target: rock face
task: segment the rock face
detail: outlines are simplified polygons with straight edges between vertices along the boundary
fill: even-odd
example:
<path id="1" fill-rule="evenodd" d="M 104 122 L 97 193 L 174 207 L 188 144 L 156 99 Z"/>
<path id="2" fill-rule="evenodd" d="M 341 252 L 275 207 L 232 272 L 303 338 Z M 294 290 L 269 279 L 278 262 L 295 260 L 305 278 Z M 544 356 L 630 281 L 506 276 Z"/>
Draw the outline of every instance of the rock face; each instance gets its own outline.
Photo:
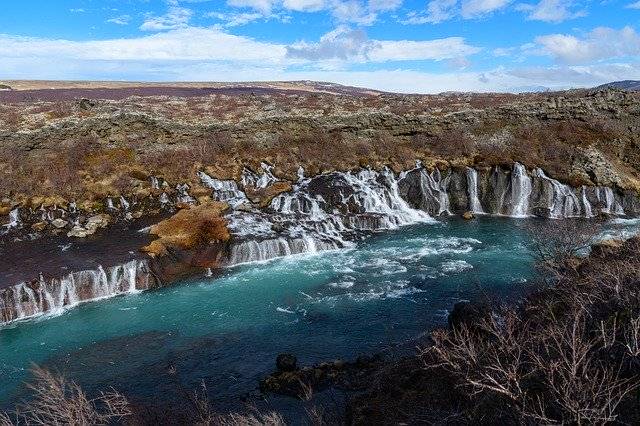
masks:
<path id="1" fill-rule="evenodd" d="M 297 359 L 294 355 L 290 354 L 280 354 L 276 359 L 276 367 L 278 371 L 285 372 L 289 372 L 297 370 Z"/>
<path id="2" fill-rule="evenodd" d="M 153 226 L 150 232 L 159 238 L 143 249 L 151 258 L 110 270 L 85 271 L 54 280 L 25 283 L 0 292 L 4 322 L 62 309 L 80 302 L 169 284 L 181 278 L 219 268 L 296 254 L 349 247 L 359 238 L 373 232 L 419 223 L 431 223 L 436 216 L 465 214 L 469 218 L 484 214 L 523 217 L 537 216 L 557 219 L 574 217 L 589 218 L 597 216 L 636 215 L 640 213 L 640 201 L 633 191 L 616 191 L 608 187 L 570 187 L 550 178 L 540 169 L 528 170 L 518 162 L 509 168 L 495 167 L 478 170 L 466 168 L 428 170 L 419 163 L 414 168 L 398 174 L 387 168 L 380 171 L 365 169 L 348 172 L 331 172 L 309 177 L 301 169 L 297 183 L 284 185 L 266 164 L 259 173 L 245 170 L 241 182 L 217 180 L 201 172 L 202 183 L 210 189 L 210 199 L 219 200 L 181 209 L 172 217 Z M 91 216 L 80 226 L 74 226 L 69 235 L 82 236 L 108 224 L 111 219 L 108 214 Z M 244 191 L 251 193 L 276 193 L 265 208 L 262 198 L 251 201 Z M 15 223 L 19 223 L 19 215 L 13 214 Z"/>
<path id="3" fill-rule="evenodd" d="M 98 269 L 75 272 L 58 279 L 40 279 L 32 282 L 22 283 L 9 288 L 0 290 L 0 324 L 37 317 L 41 315 L 59 312 L 73 307 L 83 302 L 146 290 L 156 287 L 157 282 L 150 271 L 148 261 L 133 261 L 107 269 L 100 267 Z"/>

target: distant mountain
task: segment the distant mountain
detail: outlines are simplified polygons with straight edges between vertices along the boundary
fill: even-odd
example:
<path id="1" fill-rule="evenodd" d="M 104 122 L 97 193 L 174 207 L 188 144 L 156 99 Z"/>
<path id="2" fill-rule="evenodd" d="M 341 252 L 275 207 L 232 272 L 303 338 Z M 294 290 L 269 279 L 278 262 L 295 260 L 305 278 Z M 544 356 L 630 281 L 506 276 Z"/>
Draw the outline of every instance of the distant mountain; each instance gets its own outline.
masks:
<path id="1" fill-rule="evenodd" d="M 634 80 L 625 80 L 623 81 L 619 81 L 608 83 L 602 85 L 597 87 L 597 89 L 612 88 L 616 88 L 624 90 L 633 91 L 640 91 L 640 81 Z"/>

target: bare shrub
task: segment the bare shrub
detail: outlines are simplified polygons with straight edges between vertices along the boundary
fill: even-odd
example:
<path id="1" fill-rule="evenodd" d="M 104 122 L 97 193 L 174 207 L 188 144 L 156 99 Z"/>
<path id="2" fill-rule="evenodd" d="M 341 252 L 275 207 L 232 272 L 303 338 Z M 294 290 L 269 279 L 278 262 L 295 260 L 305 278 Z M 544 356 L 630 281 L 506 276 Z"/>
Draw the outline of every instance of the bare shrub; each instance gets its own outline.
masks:
<path id="1" fill-rule="evenodd" d="M 19 406 L 16 411 L 16 424 L 45 425 L 59 425 L 63 424 L 76 425 L 103 425 L 120 420 L 132 414 L 128 401 L 124 396 L 113 390 L 101 393 L 99 397 L 90 399 L 76 383 L 38 367 L 34 367 L 32 371 L 35 380 L 27 386 L 33 393 L 33 398 Z M 0 422 L 9 422 L 6 424 L 13 424 L 6 414 Z"/>
<path id="2" fill-rule="evenodd" d="M 589 249 L 595 242 L 602 229 L 603 223 L 595 220 L 586 221 L 567 219 L 554 222 L 553 226 L 542 229 L 538 227 L 531 228 L 529 232 L 532 238 L 533 255 L 537 265 L 543 270 L 543 277 L 557 278 L 569 272 L 576 273 L 576 268 L 579 264 L 578 258 L 587 254 Z"/>
<path id="3" fill-rule="evenodd" d="M 450 330 L 440 330 L 432 333 L 433 345 L 422 350 L 420 357 L 428 370 L 443 370 L 455 377 L 457 386 L 468 390 L 467 413 L 472 419 L 485 418 L 513 419 L 515 423 L 578 424 L 636 423 L 640 417 L 634 393 L 640 387 L 639 360 L 640 319 L 637 314 L 640 309 L 639 273 L 640 261 L 636 255 L 640 245 L 640 239 L 633 239 L 621 247 L 602 248 L 577 266 L 555 268 L 556 284 L 531 295 L 520 308 L 497 308 L 474 319 L 471 324 L 462 323 Z M 574 253 L 575 240 L 559 252 L 560 259 L 566 259 Z M 562 243 L 565 238 L 558 234 L 555 238 Z M 556 229 L 556 234 L 564 233 L 563 229 Z M 559 264 L 566 265 L 566 260 L 560 260 Z"/>

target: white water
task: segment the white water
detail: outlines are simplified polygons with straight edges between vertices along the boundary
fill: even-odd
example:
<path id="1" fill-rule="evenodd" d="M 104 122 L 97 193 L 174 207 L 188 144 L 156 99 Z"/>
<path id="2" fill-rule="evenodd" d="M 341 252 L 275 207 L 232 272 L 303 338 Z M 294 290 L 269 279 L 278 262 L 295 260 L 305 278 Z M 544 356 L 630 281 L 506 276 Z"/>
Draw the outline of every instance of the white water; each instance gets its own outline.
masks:
<path id="1" fill-rule="evenodd" d="M 269 165 L 265 163 L 261 163 L 262 174 L 257 174 L 247 168 L 243 170 L 241 182 L 244 187 L 248 187 L 251 186 L 257 189 L 263 189 L 278 181 L 278 179 L 272 174 L 273 166 Z"/>
<path id="2" fill-rule="evenodd" d="M 97 269 L 77 272 L 72 273 L 60 279 L 52 279 L 46 280 L 41 276 L 39 280 L 33 283 L 21 283 L 0 292 L 0 324 L 23 320 L 45 315 L 56 315 L 81 303 L 108 298 L 123 294 L 132 294 L 149 288 L 152 282 L 146 261 L 134 260 L 124 264 L 111 267 L 105 270 L 100 265 Z"/>
<path id="3" fill-rule="evenodd" d="M 467 188 L 467 193 L 469 201 L 468 205 L 471 212 L 478 214 L 484 213 L 484 211 L 478 196 L 478 175 L 476 170 L 468 167 L 466 168 Z"/>
<path id="4" fill-rule="evenodd" d="M 524 166 L 519 163 L 515 163 L 511 175 L 510 209 L 508 211 L 508 215 L 514 217 L 527 217 L 529 212 L 529 201 L 532 190 L 531 180 Z"/>
<path id="5" fill-rule="evenodd" d="M 199 172 L 198 174 L 203 184 L 207 187 L 213 189 L 213 198 L 217 201 L 227 202 L 231 207 L 236 207 L 248 201 L 244 192 L 239 189 L 237 183 L 232 180 L 219 180 L 212 177 L 203 172 Z"/>
<path id="6" fill-rule="evenodd" d="M 304 171 L 299 172 L 300 180 L 291 192 L 278 195 L 270 203 L 271 214 L 236 212 L 229 216 L 229 226 L 233 234 L 243 237 L 232 245 L 229 264 L 234 265 L 252 262 L 260 262 L 280 257 L 305 253 L 311 253 L 353 246 L 345 237 L 357 232 L 386 230 L 421 222 L 431 222 L 432 218 L 424 212 L 411 208 L 399 193 L 396 176 L 388 168 L 379 173 L 369 169 L 354 173 L 331 173 L 304 180 Z M 265 169 L 264 177 L 271 169 Z"/>
<path id="7" fill-rule="evenodd" d="M 544 172 L 538 168 L 533 171 L 534 177 L 540 179 L 545 183 L 551 186 L 552 190 L 545 203 L 549 209 L 549 217 L 557 219 L 560 218 L 581 217 L 583 209 L 581 206 L 581 202 L 572 188 L 546 176 Z M 584 217 L 591 217 L 591 207 L 583 191 L 582 203 L 584 204 L 584 211 L 589 213 Z"/>

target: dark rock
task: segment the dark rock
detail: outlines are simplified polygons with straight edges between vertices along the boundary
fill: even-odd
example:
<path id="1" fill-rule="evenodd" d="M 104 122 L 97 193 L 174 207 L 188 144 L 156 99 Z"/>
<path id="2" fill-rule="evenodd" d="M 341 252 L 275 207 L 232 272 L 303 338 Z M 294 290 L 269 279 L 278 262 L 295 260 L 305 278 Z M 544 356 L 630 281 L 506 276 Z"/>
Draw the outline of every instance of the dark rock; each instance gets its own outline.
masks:
<path id="1" fill-rule="evenodd" d="M 278 371 L 285 372 L 289 372 L 297 370 L 297 359 L 294 355 L 285 353 L 277 356 L 276 362 L 276 366 Z"/>
<path id="2" fill-rule="evenodd" d="M 485 316 L 491 311 L 491 307 L 487 304 L 483 303 L 473 303 L 466 301 L 456 303 L 448 318 L 448 323 L 450 328 L 456 328 L 462 325 L 470 325 L 476 322 L 480 318 Z"/>

